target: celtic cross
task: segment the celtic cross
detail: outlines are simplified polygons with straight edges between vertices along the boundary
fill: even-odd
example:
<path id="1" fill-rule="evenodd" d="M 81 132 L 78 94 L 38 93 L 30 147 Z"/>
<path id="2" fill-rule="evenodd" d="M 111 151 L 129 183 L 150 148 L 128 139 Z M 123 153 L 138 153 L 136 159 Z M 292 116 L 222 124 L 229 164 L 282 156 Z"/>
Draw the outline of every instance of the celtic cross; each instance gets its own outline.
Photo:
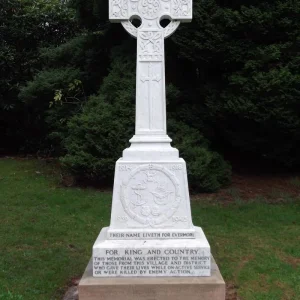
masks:
<path id="1" fill-rule="evenodd" d="M 170 36 L 177 28 L 181 22 L 189 22 L 192 18 L 192 0 L 110 0 L 109 13 L 110 21 L 115 22 L 121 22 L 126 31 L 137 38 L 137 56 L 136 101 L 136 126 L 135 135 L 131 141 L 131 143 L 137 142 L 141 143 L 158 142 L 170 142 L 166 132 L 166 110 L 165 85 L 164 39 Z M 164 29 L 160 24 L 161 19 L 168 19 L 171 21 Z M 137 28 L 130 22 L 134 19 L 140 19 L 141 25 Z"/>
<path id="2" fill-rule="evenodd" d="M 136 112 L 136 129 L 134 137 L 130 140 L 131 144 L 123 153 L 116 163 L 110 226 L 102 229 L 93 247 L 93 277 L 151 277 L 165 276 L 169 277 L 180 276 L 211 276 L 210 247 L 202 229 L 193 225 L 191 212 L 186 163 L 179 155 L 178 149 L 172 147 L 166 131 L 165 67 L 164 54 L 164 39 L 172 34 L 177 28 L 181 21 L 190 21 L 192 17 L 192 0 L 110 0 L 109 10 L 110 20 L 122 23 L 123 27 L 133 36 L 137 38 Z M 146 260 L 150 265 L 144 270 L 135 264 L 127 271 L 120 267 L 106 269 L 105 265 L 110 265 L 111 260 L 122 262 L 123 257 L 133 261 L 137 259 Z M 181 257 L 190 263 L 190 269 L 173 269 L 173 259 Z M 171 260 L 164 260 L 166 269 L 152 272 L 157 260 L 152 262 L 148 258 L 167 258 Z M 170 23 L 165 28 L 160 25 L 161 19 L 169 19 Z M 132 23 L 133 18 L 141 20 L 141 24 L 137 29 Z M 132 295 L 137 295 L 133 290 Z"/>

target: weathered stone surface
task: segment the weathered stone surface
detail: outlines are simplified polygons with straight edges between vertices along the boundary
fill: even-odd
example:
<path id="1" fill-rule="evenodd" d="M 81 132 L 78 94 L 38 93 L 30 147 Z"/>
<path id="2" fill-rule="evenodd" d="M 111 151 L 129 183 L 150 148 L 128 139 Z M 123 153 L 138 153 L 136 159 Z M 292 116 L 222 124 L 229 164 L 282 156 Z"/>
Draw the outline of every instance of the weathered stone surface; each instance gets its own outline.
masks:
<path id="1" fill-rule="evenodd" d="M 74 286 L 73 286 L 69 288 L 64 296 L 63 300 L 77 300 L 79 299 L 78 292 L 78 286 L 76 285 Z"/>
<path id="2" fill-rule="evenodd" d="M 95 278 L 92 274 L 92 259 L 91 259 L 79 284 L 79 300 L 166 300 L 181 300 L 185 299 L 192 300 L 225 300 L 225 283 L 214 260 L 212 259 L 212 273 L 210 277 L 176 277 L 138 278 L 122 278 L 118 277 L 112 278 Z"/>

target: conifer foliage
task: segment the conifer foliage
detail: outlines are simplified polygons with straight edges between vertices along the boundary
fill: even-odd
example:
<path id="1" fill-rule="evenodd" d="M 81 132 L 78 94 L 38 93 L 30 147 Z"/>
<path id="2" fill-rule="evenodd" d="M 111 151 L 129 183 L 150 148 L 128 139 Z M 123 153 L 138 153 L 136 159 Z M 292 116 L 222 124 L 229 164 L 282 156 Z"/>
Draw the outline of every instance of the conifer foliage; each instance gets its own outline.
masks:
<path id="1" fill-rule="evenodd" d="M 183 78 L 183 88 L 188 93 L 180 100 L 186 105 L 191 107 L 190 114 L 192 119 L 196 114 L 205 122 L 204 126 L 206 130 L 210 127 L 218 139 L 238 150 L 255 154 L 267 160 L 291 167 L 300 166 L 300 157 L 297 150 L 300 139 L 300 37 L 300 1 L 253 1 L 249 0 L 231 1 L 222 1 L 208 0 L 194 2 L 194 19 L 192 23 L 181 27 L 173 37 L 181 58 L 190 68 Z"/>

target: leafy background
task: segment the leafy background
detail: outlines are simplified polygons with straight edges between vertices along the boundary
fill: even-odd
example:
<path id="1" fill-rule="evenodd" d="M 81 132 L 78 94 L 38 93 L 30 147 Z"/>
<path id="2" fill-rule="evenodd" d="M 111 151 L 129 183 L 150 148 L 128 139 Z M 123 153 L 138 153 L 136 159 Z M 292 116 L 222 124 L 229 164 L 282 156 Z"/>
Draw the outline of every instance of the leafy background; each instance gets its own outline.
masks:
<path id="1" fill-rule="evenodd" d="M 266 1 L 242 0 L 238 1 L 194 0 L 194 20 L 188 24 L 182 24 L 174 35 L 166 41 L 166 60 L 168 132 L 181 152 L 182 157 L 189 161 L 189 177 L 193 189 L 203 191 L 214 191 L 230 182 L 231 168 L 237 157 L 242 157 L 244 161 L 257 161 L 289 170 L 299 168 L 300 162 L 297 146 L 300 140 L 300 69 L 299 43 L 300 39 L 300 1 Z M 103 184 L 111 181 L 115 161 L 121 154 L 133 132 L 134 124 L 135 79 L 135 41 L 117 24 L 108 23 L 108 1 L 84 0 L 61 1 L 55 0 L 34 0 L 28 1 L 10 0 L 4 2 L 0 9 L 0 62 L 1 66 L 0 85 L 1 89 L 0 102 L 0 148 L 2 153 L 33 153 L 42 156 L 59 157 L 68 171 L 77 178 Z"/>

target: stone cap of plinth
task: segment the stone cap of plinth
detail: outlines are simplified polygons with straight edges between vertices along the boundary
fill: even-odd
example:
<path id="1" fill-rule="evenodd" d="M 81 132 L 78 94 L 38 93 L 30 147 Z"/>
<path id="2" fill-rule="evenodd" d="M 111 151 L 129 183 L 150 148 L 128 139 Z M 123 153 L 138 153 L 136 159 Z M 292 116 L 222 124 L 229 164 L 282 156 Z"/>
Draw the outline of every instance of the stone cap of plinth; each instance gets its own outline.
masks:
<path id="1" fill-rule="evenodd" d="M 212 258 L 212 275 L 209 277 L 150 277 L 129 277 L 97 278 L 93 277 L 92 258 L 89 262 L 79 284 L 79 300 L 170 300 L 225 300 L 225 282 L 213 257 Z"/>

